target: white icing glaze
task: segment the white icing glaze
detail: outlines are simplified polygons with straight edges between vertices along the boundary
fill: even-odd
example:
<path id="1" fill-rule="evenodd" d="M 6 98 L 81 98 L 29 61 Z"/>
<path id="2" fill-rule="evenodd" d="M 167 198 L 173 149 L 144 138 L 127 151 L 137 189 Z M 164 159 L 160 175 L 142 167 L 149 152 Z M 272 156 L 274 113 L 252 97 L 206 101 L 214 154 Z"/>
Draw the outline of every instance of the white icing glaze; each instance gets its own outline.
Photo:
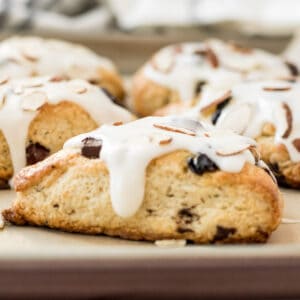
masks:
<path id="1" fill-rule="evenodd" d="M 100 78 L 99 69 L 103 68 L 107 70 L 116 70 L 111 61 L 103 57 L 97 55 L 90 50 L 82 46 L 58 40 L 50 39 L 44 39 L 36 37 L 13 37 L 0 42 L 0 76 L 4 75 L 13 78 L 18 78 L 32 76 L 66 76 L 69 78 L 79 78 L 89 80 L 96 80 Z"/>
<path id="2" fill-rule="evenodd" d="M 146 169 L 149 163 L 157 157 L 178 150 L 185 149 L 195 154 L 202 153 L 206 155 L 222 170 L 228 172 L 240 172 L 246 162 L 253 164 L 255 163 L 255 159 L 248 147 L 255 146 L 254 140 L 234 134 L 230 131 L 225 131 L 217 130 L 211 126 L 202 124 L 188 119 L 165 117 L 148 117 L 119 126 L 113 126 L 105 125 L 95 131 L 75 137 L 66 142 L 64 148 L 69 148 L 76 149 L 80 152 L 83 146 L 83 140 L 88 137 L 102 140 L 102 146 L 100 156 L 107 166 L 110 174 L 110 194 L 113 208 L 117 214 L 123 217 L 130 217 L 138 210 L 142 203 L 144 197 L 145 175 Z M 164 126 L 186 131 L 188 134 L 180 133 L 159 128 L 159 127 Z"/>
<path id="3" fill-rule="evenodd" d="M 299 103 L 300 95 L 300 82 L 293 83 L 281 80 L 267 80 L 269 81 L 248 82 L 237 84 L 232 89 L 232 98 L 227 106 L 226 105 L 216 123 L 216 128 L 228 129 L 232 130 L 238 134 L 242 134 L 254 138 L 260 135 L 262 128 L 265 123 L 272 123 L 276 128 L 274 140 L 275 144 L 284 144 L 289 152 L 292 161 L 296 162 L 300 161 L 300 153 L 293 144 L 293 141 L 300 138 L 300 107 Z M 221 95 L 218 93 L 213 96 L 204 94 L 202 99 L 197 106 L 186 112 L 182 115 L 194 119 L 201 119 L 200 111 L 211 103 Z M 284 106 L 286 103 L 292 115 L 291 126 L 291 131 L 288 137 L 284 137 L 284 134 L 288 128 L 288 123 Z M 283 89 L 287 88 L 287 90 L 267 91 L 263 88 L 274 88 Z M 211 122 L 211 114 L 207 120 Z"/>
<path id="4" fill-rule="evenodd" d="M 112 123 L 118 121 L 129 121 L 133 118 L 129 112 L 119 106 L 114 104 L 101 89 L 81 79 L 68 81 L 52 82 L 50 77 L 37 77 L 20 80 L 16 80 L 0 85 L 0 97 L 2 105 L 0 108 L 0 128 L 4 135 L 8 143 L 15 173 L 25 166 L 26 159 L 25 154 L 26 140 L 30 123 L 38 113 L 38 109 L 45 103 L 56 104 L 62 101 L 70 101 L 77 104 L 86 110 L 90 115 L 99 125 L 105 123 Z"/>
<path id="5" fill-rule="evenodd" d="M 195 89 L 197 82 L 202 81 L 208 82 L 202 87 L 202 92 L 207 92 L 211 89 L 215 92 L 225 90 L 230 88 L 235 84 L 243 80 L 278 78 L 286 77 L 291 75 L 288 68 L 284 62 L 280 57 L 259 49 L 253 49 L 244 51 L 235 50 L 232 44 L 213 39 L 202 43 L 188 43 L 170 46 L 164 48 L 157 53 L 150 62 L 146 64 L 143 70 L 144 75 L 155 82 L 172 89 L 178 91 L 182 101 L 191 101 L 195 96 Z M 208 47 L 213 50 L 219 62 L 219 66 L 214 68 L 206 57 L 195 53 L 195 51 L 204 50 Z"/>

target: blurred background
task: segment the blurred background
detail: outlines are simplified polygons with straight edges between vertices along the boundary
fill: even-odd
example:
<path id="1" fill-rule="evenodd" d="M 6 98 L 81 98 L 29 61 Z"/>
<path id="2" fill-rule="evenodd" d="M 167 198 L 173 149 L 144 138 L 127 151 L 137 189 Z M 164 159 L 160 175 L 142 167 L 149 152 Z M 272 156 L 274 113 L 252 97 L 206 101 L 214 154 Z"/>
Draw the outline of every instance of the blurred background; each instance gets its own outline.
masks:
<path id="1" fill-rule="evenodd" d="M 237 41 L 248 46 L 260 47 L 278 53 L 282 52 L 297 33 L 300 28 L 300 0 L 295 0 L 0 0 L 0 38 L 4 38 L 13 34 L 26 35 L 38 35 L 46 37 L 53 37 L 83 43 L 97 52 L 112 58 L 124 73 L 130 73 L 136 70 L 155 50 L 169 43 L 194 40 L 199 41 L 208 37 L 213 37 Z"/>

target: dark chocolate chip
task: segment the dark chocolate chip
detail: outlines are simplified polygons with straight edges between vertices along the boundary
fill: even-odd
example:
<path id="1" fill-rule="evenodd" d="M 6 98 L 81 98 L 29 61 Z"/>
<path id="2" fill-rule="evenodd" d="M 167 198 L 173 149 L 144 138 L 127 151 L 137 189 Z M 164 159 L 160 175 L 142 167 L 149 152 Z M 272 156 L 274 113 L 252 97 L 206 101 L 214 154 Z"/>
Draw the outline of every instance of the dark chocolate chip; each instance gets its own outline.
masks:
<path id="1" fill-rule="evenodd" d="M 92 137 L 88 137 L 82 140 L 83 146 L 81 150 L 81 154 L 86 157 L 91 159 L 95 159 L 100 157 L 100 153 L 102 145 L 102 140 L 93 138 Z"/>
<path id="2" fill-rule="evenodd" d="M 198 81 L 195 86 L 195 96 L 199 95 L 202 91 L 203 86 L 208 83 L 205 81 Z"/>
<path id="3" fill-rule="evenodd" d="M 110 100 L 116 104 L 121 106 L 120 102 L 121 103 L 122 102 L 109 92 L 106 88 L 102 87 L 101 86 L 102 91 L 108 96 Z"/>
<path id="4" fill-rule="evenodd" d="M 52 206 L 55 208 L 59 208 L 59 204 L 56 203 Z"/>
<path id="5" fill-rule="evenodd" d="M 231 98 L 230 96 L 229 98 L 228 98 L 222 102 L 217 105 L 216 110 L 212 116 L 212 123 L 214 126 L 217 122 L 222 112 L 222 111 L 227 105 L 230 102 Z"/>
<path id="6" fill-rule="evenodd" d="M 177 231 L 178 233 L 182 233 L 180 234 L 191 232 L 189 233 L 195 232 L 193 230 L 189 228 L 179 227 L 178 226 Z"/>
<path id="7" fill-rule="evenodd" d="M 49 149 L 45 148 L 45 147 L 38 143 L 31 143 L 27 146 L 26 151 L 26 159 L 27 165 L 31 165 L 43 160 L 47 157 L 48 157 L 50 153 Z"/>
<path id="8" fill-rule="evenodd" d="M 214 238 L 213 237 L 212 243 L 214 243 L 218 241 L 222 241 L 227 239 L 230 235 L 232 235 L 236 233 L 236 228 L 230 227 L 225 227 L 218 225 L 216 227 L 216 232 Z"/>
<path id="9" fill-rule="evenodd" d="M 178 216 L 180 220 L 180 221 L 186 224 L 190 224 L 195 220 L 199 220 L 200 216 L 192 211 L 193 208 L 183 208 L 178 211 Z"/>
<path id="10" fill-rule="evenodd" d="M 199 154 L 195 156 L 188 158 L 188 159 L 187 163 L 190 170 L 195 173 L 199 175 L 201 175 L 205 172 L 212 172 L 217 170 L 218 168 L 214 162 L 208 158 L 208 156 L 204 154 Z"/>
<path id="11" fill-rule="evenodd" d="M 299 71 L 297 66 L 294 64 L 290 62 L 286 61 L 285 63 L 287 66 L 292 76 L 297 76 L 299 75 Z"/>

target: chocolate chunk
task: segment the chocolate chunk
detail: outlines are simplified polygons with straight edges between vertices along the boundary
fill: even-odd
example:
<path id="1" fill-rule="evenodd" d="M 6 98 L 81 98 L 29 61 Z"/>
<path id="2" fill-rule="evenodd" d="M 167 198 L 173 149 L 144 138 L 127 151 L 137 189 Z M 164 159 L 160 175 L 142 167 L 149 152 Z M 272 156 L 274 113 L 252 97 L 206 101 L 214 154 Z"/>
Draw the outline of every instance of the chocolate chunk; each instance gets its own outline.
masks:
<path id="1" fill-rule="evenodd" d="M 121 106 L 120 101 L 119 99 L 118 99 L 109 92 L 106 88 L 102 87 L 101 86 L 102 91 L 107 95 L 112 102 L 116 104 Z"/>
<path id="2" fill-rule="evenodd" d="M 195 86 L 195 96 L 199 95 L 202 91 L 203 86 L 208 83 L 205 81 L 198 81 Z"/>
<path id="3" fill-rule="evenodd" d="M 27 146 L 26 151 L 26 159 L 27 165 L 31 165 L 43 160 L 47 157 L 48 157 L 50 153 L 49 149 L 45 148 L 45 147 L 38 143 L 31 143 Z"/>
<path id="4" fill-rule="evenodd" d="M 81 155 L 91 159 L 95 159 L 100 157 L 100 153 L 102 145 L 102 140 L 93 138 L 92 137 L 88 137 L 82 140 L 83 146 L 81 150 Z"/>
<path id="5" fill-rule="evenodd" d="M 230 96 L 229 98 L 228 98 L 224 101 L 220 103 L 217 105 L 216 110 L 212 116 L 212 124 L 214 125 L 216 124 L 218 120 L 221 115 L 222 111 L 227 105 L 230 102 L 231 98 Z"/>
<path id="6" fill-rule="evenodd" d="M 294 64 L 290 62 L 286 61 L 285 63 L 287 66 L 292 76 L 297 76 L 299 75 L 299 71 L 297 66 Z"/>
<path id="7" fill-rule="evenodd" d="M 178 216 L 180 220 L 180 222 L 183 222 L 185 224 L 190 224 L 195 220 L 199 220 L 200 216 L 192 211 L 193 207 L 190 208 L 183 208 L 178 211 Z"/>
<path id="8" fill-rule="evenodd" d="M 177 228 L 177 232 L 181 234 L 191 232 L 189 233 L 195 232 L 193 230 L 189 228 L 179 227 Z"/>
<path id="9" fill-rule="evenodd" d="M 232 235 L 236 233 L 236 228 L 230 227 L 225 227 L 218 225 L 216 227 L 216 232 L 214 238 L 213 237 L 212 243 L 214 243 L 218 241 L 222 241 L 226 239 L 231 235 Z"/>
<path id="10" fill-rule="evenodd" d="M 217 170 L 218 168 L 215 163 L 211 160 L 204 154 L 199 154 L 196 156 L 192 157 L 188 158 L 188 159 L 187 163 L 190 170 L 195 173 L 199 175 L 201 175 L 205 172 L 212 172 Z"/>

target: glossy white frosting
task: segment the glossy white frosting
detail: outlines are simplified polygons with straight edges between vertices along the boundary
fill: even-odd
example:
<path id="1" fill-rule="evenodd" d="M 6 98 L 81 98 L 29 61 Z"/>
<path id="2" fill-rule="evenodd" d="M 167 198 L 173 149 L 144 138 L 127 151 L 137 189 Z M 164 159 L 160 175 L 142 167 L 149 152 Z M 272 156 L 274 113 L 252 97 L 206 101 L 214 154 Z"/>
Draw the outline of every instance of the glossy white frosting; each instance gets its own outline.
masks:
<path id="1" fill-rule="evenodd" d="M 56 104 L 62 101 L 69 101 L 77 104 L 86 110 L 99 126 L 104 123 L 112 123 L 118 121 L 127 121 L 132 120 L 132 116 L 129 112 L 112 102 L 108 97 L 100 88 L 80 79 L 76 80 L 53 82 L 51 77 L 36 77 L 33 78 L 14 80 L 7 82 L 3 80 L 0 85 L 0 129 L 5 137 L 9 147 L 15 173 L 25 166 L 26 162 L 25 149 L 29 126 L 31 122 L 37 114 L 39 107 L 46 103 L 52 104 Z"/>
<path id="2" fill-rule="evenodd" d="M 100 75 L 99 70 L 102 68 L 108 70 L 115 70 L 113 63 L 109 60 L 96 54 L 87 48 L 80 45 L 52 39 L 44 39 L 36 37 L 13 37 L 0 42 L 0 76 L 4 75 L 13 78 L 18 78 L 32 76 L 65 76 L 72 79 L 79 78 L 89 80 L 98 80 Z"/>
<path id="3" fill-rule="evenodd" d="M 259 49 L 241 49 L 233 44 L 220 41 L 220 40 L 213 39 L 202 43 L 185 43 L 166 47 L 155 54 L 151 61 L 146 64 L 142 71 L 145 76 L 155 82 L 178 92 L 182 101 L 191 101 L 196 97 L 195 90 L 197 82 L 202 81 L 208 82 L 202 87 L 202 92 L 212 89 L 215 91 L 222 91 L 230 88 L 235 84 L 243 80 L 279 78 L 290 76 L 291 74 L 286 64 L 280 57 Z M 218 61 L 218 66 L 213 66 L 206 55 L 195 54 L 209 48 L 212 50 Z"/>
<path id="4" fill-rule="evenodd" d="M 299 102 L 300 96 L 300 82 L 291 82 L 283 80 L 268 80 L 264 81 L 245 82 L 235 85 L 231 90 L 231 101 L 226 105 L 216 123 L 216 128 L 228 129 L 232 130 L 238 134 L 242 134 L 249 137 L 255 138 L 260 135 L 263 127 L 265 123 L 272 123 L 275 127 L 275 133 L 274 142 L 277 144 L 284 144 L 289 152 L 291 160 L 295 162 L 300 160 L 300 153 L 293 144 L 293 141 L 300 138 L 300 106 Z M 205 109 L 209 105 L 213 103 L 215 99 L 223 95 L 220 93 L 204 94 L 198 105 L 183 114 L 185 116 L 194 119 L 205 119 L 211 122 L 211 115 L 207 116 L 204 115 Z M 287 120 L 287 109 L 291 117 L 290 121 Z M 287 137 L 285 134 L 290 125 L 290 131 Z"/>
<path id="5" fill-rule="evenodd" d="M 110 194 L 113 207 L 116 213 L 122 217 L 129 217 L 135 214 L 141 205 L 144 197 L 145 177 L 146 169 L 148 165 L 152 160 L 165 154 L 178 150 L 187 150 L 194 154 L 201 153 L 206 155 L 222 170 L 228 172 L 240 172 L 246 162 L 253 164 L 255 163 L 255 159 L 249 147 L 255 147 L 255 141 L 249 138 L 236 135 L 229 131 L 218 130 L 209 125 L 205 125 L 191 120 L 179 118 L 165 117 L 148 117 L 118 126 L 104 125 L 99 129 L 92 132 L 75 137 L 66 142 L 64 148 L 69 148 L 76 149 L 80 152 L 83 147 L 84 139 L 91 137 L 102 141 L 102 147 L 100 153 L 100 159 L 104 161 L 109 171 L 110 181 Z"/>

